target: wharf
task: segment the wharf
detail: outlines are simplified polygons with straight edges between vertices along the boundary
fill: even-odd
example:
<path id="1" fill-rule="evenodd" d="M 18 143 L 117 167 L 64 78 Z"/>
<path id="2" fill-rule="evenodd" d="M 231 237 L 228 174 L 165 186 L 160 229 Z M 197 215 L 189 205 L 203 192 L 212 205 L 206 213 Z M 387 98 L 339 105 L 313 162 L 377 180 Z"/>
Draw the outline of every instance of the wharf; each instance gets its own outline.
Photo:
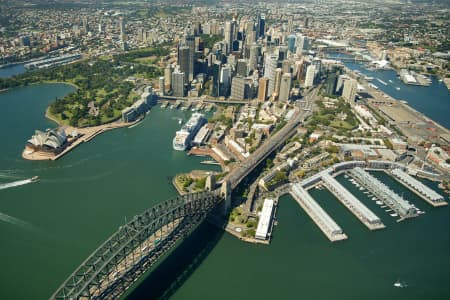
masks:
<path id="1" fill-rule="evenodd" d="M 342 232 L 342 230 L 335 222 L 317 203 L 302 187 L 298 185 L 294 185 L 291 192 L 292 196 L 302 208 L 316 224 L 320 229 L 327 237 L 331 242 L 333 242 L 347 239 L 348 238 L 346 234 Z"/>
<path id="2" fill-rule="evenodd" d="M 407 201 L 390 189 L 384 184 L 374 177 L 362 169 L 358 167 L 349 172 L 350 176 L 352 177 L 373 194 L 377 198 L 381 200 L 384 204 L 388 206 L 393 210 L 400 216 L 402 220 L 406 218 L 416 217 L 418 216 L 416 208 Z"/>
<path id="3" fill-rule="evenodd" d="M 394 169 L 387 173 L 395 178 L 401 184 L 413 192 L 428 203 L 434 207 L 448 206 L 448 203 L 444 201 L 444 197 L 428 187 L 408 174 L 399 169 Z"/>
<path id="4" fill-rule="evenodd" d="M 377 230 L 382 229 L 386 227 L 376 215 L 368 208 L 355 197 L 337 181 L 329 174 L 324 174 L 322 178 L 323 183 L 327 188 L 340 202 L 370 230 Z"/>

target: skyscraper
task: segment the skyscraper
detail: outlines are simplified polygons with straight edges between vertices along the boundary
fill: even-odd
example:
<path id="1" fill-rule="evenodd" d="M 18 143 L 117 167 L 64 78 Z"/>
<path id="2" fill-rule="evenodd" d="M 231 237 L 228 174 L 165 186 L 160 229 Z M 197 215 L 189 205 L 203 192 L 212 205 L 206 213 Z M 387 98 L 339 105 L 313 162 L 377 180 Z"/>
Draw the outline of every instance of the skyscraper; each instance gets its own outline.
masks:
<path id="1" fill-rule="evenodd" d="M 219 96 L 225 96 L 225 97 L 229 96 L 230 89 L 231 85 L 231 68 L 228 66 L 223 66 L 220 70 L 220 83 Z"/>
<path id="2" fill-rule="evenodd" d="M 291 53 L 295 53 L 296 51 L 296 36 L 294 34 L 290 34 L 287 38 L 288 49 Z"/>
<path id="3" fill-rule="evenodd" d="M 163 96 L 165 95 L 165 78 L 166 77 L 163 76 L 159 77 L 159 85 L 160 95 Z"/>
<path id="4" fill-rule="evenodd" d="M 183 47 L 179 47 L 178 54 L 178 64 L 180 67 L 180 71 L 184 73 L 185 74 L 185 78 L 184 80 L 185 82 L 189 82 L 190 62 L 190 48 L 187 46 L 181 46 Z"/>
<path id="5" fill-rule="evenodd" d="M 262 102 L 266 101 L 267 97 L 268 83 L 268 78 L 263 77 L 259 79 L 258 96 L 258 101 Z"/>
<path id="6" fill-rule="evenodd" d="M 165 90 L 167 93 L 170 89 L 171 90 L 172 69 L 171 65 L 167 65 L 164 71 L 165 86 Z"/>
<path id="7" fill-rule="evenodd" d="M 191 35 L 187 35 L 185 38 L 185 42 L 187 47 L 189 47 L 189 54 L 188 59 L 189 63 L 188 72 L 188 80 L 189 82 L 192 81 L 195 75 L 194 72 L 194 65 L 195 45 L 195 36 Z"/>
<path id="8" fill-rule="evenodd" d="M 282 75 L 281 82 L 280 86 L 279 97 L 278 96 L 279 101 L 285 101 L 285 102 L 289 100 L 290 91 L 291 87 L 291 83 L 292 79 L 291 73 L 286 73 Z"/>
<path id="9" fill-rule="evenodd" d="M 125 19 L 122 17 L 120 17 L 119 21 L 120 37 L 122 41 L 125 40 L 126 40 L 126 34 L 125 23 Z"/>
<path id="10" fill-rule="evenodd" d="M 184 82 L 185 77 L 185 73 L 184 72 L 180 72 L 177 68 L 172 74 L 172 82 L 173 96 L 178 97 L 184 97 L 184 86 L 185 80 Z"/>
<path id="11" fill-rule="evenodd" d="M 249 69 L 252 70 L 256 70 L 258 65 L 259 48 L 258 45 L 254 44 L 250 46 L 249 64 Z"/>
<path id="12" fill-rule="evenodd" d="M 282 70 L 281 68 L 277 68 L 275 72 L 275 81 L 273 94 L 274 98 L 277 98 L 279 94 L 281 81 L 282 74 Z"/>
<path id="13" fill-rule="evenodd" d="M 307 68 L 305 80 L 305 86 L 306 88 L 311 87 L 314 85 L 315 75 L 315 66 L 313 65 L 309 65 Z"/>
<path id="14" fill-rule="evenodd" d="M 231 98 L 237 100 L 244 100 L 245 98 L 245 81 L 244 77 L 239 76 L 235 76 L 232 80 L 231 94 Z"/>
<path id="15" fill-rule="evenodd" d="M 253 21 L 249 21 L 246 23 L 245 32 L 246 36 L 245 37 L 245 44 L 248 45 L 252 45 L 256 40 L 256 32 L 254 28 L 254 23 Z"/>
<path id="16" fill-rule="evenodd" d="M 257 31 L 257 37 L 260 38 L 264 37 L 265 33 L 265 16 L 263 15 L 258 15 L 257 22 L 257 28 L 256 33 Z"/>
<path id="17" fill-rule="evenodd" d="M 344 82 L 344 86 L 342 96 L 346 102 L 350 103 L 352 106 L 354 103 L 356 98 L 357 88 L 357 81 L 354 79 L 349 79 Z"/>
<path id="18" fill-rule="evenodd" d="M 227 54 L 231 51 L 232 47 L 233 35 L 233 28 L 232 23 L 231 21 L 227 21 L 225 22 L 224 31 L 224 38 L 227 48 Z"/>
<path id="19" fill-rule="evenodd" d="M 288 33 L 292 33 L 294 31 L 293 22 L 293 17 L 291 14 L 288 18 L 288 24 L 287 31 Z"/>
<path id="20" fill-rule="evenodd" d="M 269 79 L 268 90 L 268 95 L 271 96 L 274 91 L 275 85 L 275 72 L 276 72 L 278 56 L 273 54 L 267 56 L 265 61 L 264 72 L 264 77 L 268 78 Z"/>

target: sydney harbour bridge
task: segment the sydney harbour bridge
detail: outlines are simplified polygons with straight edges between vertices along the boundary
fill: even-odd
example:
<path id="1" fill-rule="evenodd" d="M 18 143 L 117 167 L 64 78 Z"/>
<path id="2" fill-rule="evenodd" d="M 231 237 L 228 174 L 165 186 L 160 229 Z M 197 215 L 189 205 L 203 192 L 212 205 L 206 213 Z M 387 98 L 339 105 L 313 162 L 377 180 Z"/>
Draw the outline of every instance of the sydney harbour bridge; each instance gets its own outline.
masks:
<path id="1" fill-rule="evenodd" d="M 144 273 L 164 256 L 175 245 L 195 229 L 218 204 L 222 202 L 225 212 L 231 207 L 231 191 L 258 165 L 295 133 L 296 128 L 310 113 L 310 109 L 297 108 L 296 113 L 284 127 L 273 135 L 250 156 L 224 178 L 220 187 L 216 188 L 210 177 L 207 181 L 206 191 L 179 196 L 161 203 L 143 212 L 121 227 L 115 232 L 101 245 L 69 276 L 51 297 L 50 299 L 116 299 Z M 306 104 L 316 92 L 311 92 L 306 98 Z"/>

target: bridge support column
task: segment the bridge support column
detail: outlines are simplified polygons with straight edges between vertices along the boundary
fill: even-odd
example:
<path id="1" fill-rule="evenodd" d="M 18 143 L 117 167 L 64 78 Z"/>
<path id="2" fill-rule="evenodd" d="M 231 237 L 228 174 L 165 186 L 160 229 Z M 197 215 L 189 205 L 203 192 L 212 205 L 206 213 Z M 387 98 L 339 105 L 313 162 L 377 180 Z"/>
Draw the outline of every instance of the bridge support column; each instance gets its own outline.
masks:
<path id="1" fill-rule="evenodd" d="M 221 194 L 224 199 L 224 214 L 226 214 L 229 210 L 231 207 L 231 189 L 229 181 L 225 180 L 222 184 L 221 189 Z"/>
<path id="2" fill-rule="evenodd" d="M 215 176 L 213 175 L 208 175 L 206 179 L 205 188 L 206 191 L 213 191 L 215 188 L 216 183 L 215 182 Z"/>

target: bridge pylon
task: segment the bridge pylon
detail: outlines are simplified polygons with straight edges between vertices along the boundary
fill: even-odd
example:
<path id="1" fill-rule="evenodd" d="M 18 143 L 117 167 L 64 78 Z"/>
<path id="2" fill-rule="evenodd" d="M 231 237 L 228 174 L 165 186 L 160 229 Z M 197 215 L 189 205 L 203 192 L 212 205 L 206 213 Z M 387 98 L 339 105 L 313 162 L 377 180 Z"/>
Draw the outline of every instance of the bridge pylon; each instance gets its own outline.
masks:
<path id="1" fill-rule="evenodd" d="M 224 214 L 226 214 L 229 210 L 231 207 L 231 188 L 230 183 L 228 180 L 224 180 L 221 187 L 221 195 L 224 199 Z"/>
<path id="2" fill-rule="evenodd" d="M 216 183 L 215 180 L 215 176 L 213 175 L 209 175 L 206 177 L 205 190 L 208 191 L 213 191 L 215 188 Z"/>

